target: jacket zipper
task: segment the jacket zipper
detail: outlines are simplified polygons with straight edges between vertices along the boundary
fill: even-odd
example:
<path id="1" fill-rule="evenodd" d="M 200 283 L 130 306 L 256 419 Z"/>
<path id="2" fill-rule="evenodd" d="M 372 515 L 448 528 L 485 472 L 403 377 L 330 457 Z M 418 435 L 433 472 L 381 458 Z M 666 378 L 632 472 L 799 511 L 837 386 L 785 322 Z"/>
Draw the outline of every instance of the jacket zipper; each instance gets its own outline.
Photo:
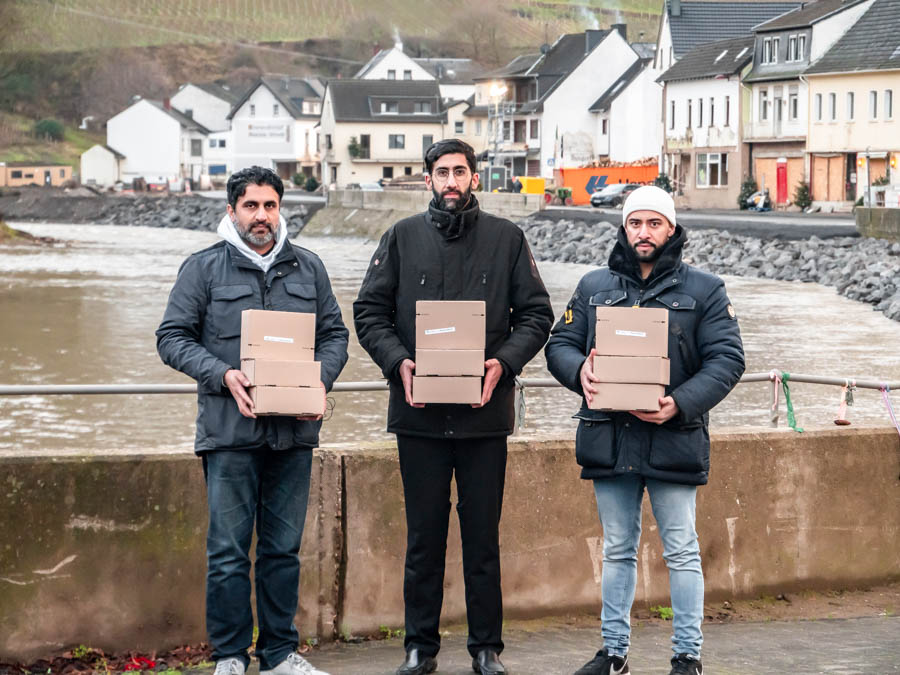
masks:
<path id="1" fill-rule="evenodd" d="M 421 277 L 420 284 L 420 285 L 424 286 L 426 281 L 426 275 L 423 273 Z"/>

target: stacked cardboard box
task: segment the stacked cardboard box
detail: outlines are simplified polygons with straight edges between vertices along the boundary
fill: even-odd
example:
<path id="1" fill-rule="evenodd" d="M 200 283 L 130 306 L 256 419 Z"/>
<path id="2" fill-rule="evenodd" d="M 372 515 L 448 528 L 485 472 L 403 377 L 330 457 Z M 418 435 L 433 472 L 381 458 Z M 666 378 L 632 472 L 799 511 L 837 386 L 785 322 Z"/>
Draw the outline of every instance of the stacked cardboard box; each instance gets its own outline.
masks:
<path id="1" fill-rule="evenodd" d="M 325 402 L 321 382 L 320 363 L 314 360 L 316 314 L 259 310 L 246 310 L 242 312 L 241 341 L 241 370 L 250 381 L 250 395 L 256 415 L 284 415 L 299 416 L 323 414 Z"/>
<path id="2" fill-rule="evenodd" d="M 597 390 L 589 408 L 604 410 L 633 410 L 656 411 L 660 408 L 658 399 L 665 395 L 665 387 L 669 382 L 668 333 L 668 310 L 660 308 L 626 308 L 598 307 L 596 313 L 595 357 L 592 365 L 594 374 L 602 381 L 594 385 Z"/>
<path id="3" fill-rule="evenodd" d="M 416 368 L 413 380 L 413 400 L 417 403 L 480 403 L 484 371 L 486 326 L 484 301 L 416 301 Z"/>

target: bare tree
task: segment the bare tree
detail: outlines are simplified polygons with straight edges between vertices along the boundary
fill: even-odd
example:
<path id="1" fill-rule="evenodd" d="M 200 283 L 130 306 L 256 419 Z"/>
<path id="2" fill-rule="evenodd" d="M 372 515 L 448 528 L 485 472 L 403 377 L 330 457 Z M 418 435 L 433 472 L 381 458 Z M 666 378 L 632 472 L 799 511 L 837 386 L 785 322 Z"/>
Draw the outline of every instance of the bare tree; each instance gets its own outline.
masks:
<path id="1" fill-rule="evenodd" d="M 175 83 L 162 65 L 145 51 L 129 50 L 121 49 L 113 53 L 104 51 L 102 58 L 97 58 L 95 66 L 81 84 L 81 94 L 79 98 L 79 108 L 83 115 L 93 115 L 99 120 L 105 120 L 119 112 L 130 104 L 135 96 L 147 98 L 163 98 L 168 96 L 175 90 Z"/>
<path id="2" fill-rule="evenodd" d="M 506 17 L 501 5 L 481 0 L 465 0 L 460 15 L 466 18 L 459 24 L 463 35 L 470 46 L 473 60 L 494 67 L 502 65 L 502 56 L 505 50 L 505 32 L 504 27 Z"/>

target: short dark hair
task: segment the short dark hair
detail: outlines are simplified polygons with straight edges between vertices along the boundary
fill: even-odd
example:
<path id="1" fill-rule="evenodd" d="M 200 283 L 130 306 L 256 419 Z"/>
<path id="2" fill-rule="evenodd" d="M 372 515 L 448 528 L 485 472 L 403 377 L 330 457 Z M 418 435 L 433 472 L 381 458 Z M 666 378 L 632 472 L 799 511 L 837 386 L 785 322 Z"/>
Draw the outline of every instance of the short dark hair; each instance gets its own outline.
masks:
<path id="1" fill-rule="evenodd" d="M 280 202 L 284 193 L 284 187 L 282 179 L 270 169 L 257 166 L 253 166 L 233 173 L 227 181 L 227 200 L 232 209 L 236 208 L 238 199 L 244 195 L 249 184 L 262 185 L 269 185 L 277 192 Z"/>
<path id="2" fill-rule="evenodd" d="M 463 154 L 472 173 L 476 173 L 476 156 L 474 150 L 469 144 L 457 139 L 445 139 L 433 143 L 426 151 L 424 157 L 425 166 L 427 174 L 431 174 L 434 163 L 443 155 L 458 153 Z"/>

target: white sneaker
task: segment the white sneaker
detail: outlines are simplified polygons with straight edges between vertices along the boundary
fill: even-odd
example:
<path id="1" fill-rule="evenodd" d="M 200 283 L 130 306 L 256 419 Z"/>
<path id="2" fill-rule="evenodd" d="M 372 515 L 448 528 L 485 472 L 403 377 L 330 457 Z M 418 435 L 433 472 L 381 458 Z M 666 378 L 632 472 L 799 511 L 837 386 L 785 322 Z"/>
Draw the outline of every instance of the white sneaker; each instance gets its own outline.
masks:
<path id="1" fill-rule="evenodd" d="M 323 671 L 315 669 L 312 665 L 297 653 L 290 653 L 285 660 L 280 663 L 273 669 L 260 671 L 260 675 L 330 675 Z"/>
<path id="2" fill-rule="evenodd" d="M 217 661 L 214 675 L 245 675 L 245 667 L 242 661 L 237 658 L 228 658 Z"/>

